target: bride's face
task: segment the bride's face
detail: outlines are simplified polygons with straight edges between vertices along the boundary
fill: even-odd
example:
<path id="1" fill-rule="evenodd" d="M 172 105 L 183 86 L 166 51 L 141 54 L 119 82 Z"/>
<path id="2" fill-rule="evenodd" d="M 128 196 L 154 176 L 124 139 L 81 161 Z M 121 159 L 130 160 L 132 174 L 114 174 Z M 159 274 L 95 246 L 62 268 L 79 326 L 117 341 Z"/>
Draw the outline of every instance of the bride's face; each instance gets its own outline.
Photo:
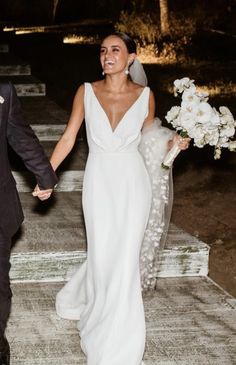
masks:
<path id="1" fill-rule="evenodd" d="M 126 45 L 123 40 L 116 36 L 109 36 L 104 39 L 101 45 L 100 52 L 100 60 L 102 68 L 105 74 L 113 74 L 117 73 L 122 72 L 128 68 L 128 64 L 134 59 L 135 55 L 133 54 L 129 54 Z"/>

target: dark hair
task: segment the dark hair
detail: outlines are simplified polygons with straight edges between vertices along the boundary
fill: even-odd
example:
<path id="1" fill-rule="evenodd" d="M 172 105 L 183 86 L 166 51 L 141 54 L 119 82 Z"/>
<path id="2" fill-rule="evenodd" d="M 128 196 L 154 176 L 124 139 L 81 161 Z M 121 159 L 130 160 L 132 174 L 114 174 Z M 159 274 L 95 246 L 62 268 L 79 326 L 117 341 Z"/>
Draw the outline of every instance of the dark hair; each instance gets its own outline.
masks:
<path id="1" fill-rule="evenodd" d="M 125 44 L 127 48 L 129 54 L 133 53 L 137 53 L 137 47 L 135 42 L 127 33 L 121 32 L 116 31 L 116 32 L 110 34 L 106 37 L 104 39 L 110 36 L 116 36 L 120 38 Z"/>

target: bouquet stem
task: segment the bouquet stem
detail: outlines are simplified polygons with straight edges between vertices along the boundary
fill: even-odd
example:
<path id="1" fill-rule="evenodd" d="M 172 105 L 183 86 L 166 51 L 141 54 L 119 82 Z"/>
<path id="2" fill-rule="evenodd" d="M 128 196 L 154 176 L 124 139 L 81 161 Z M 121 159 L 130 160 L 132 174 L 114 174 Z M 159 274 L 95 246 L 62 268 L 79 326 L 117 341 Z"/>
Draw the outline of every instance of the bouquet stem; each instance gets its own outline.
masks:
<path id="1" fill-rule="evenodd" d="M 162 168 L 166 169 L 170 169 L 172 166 L 173 162 L 177 156 L 180 152 L 181 150 L 176 142 L 174 145 L 167 154 L 164 159 L 162 164 Z"/>
<path id="2" fill-rule="evenodd" d="M 164 159 L 162 164 L 162 168 L 166 169 L 170 169 L 172 166 L 173 162 L 177 156 L 180 152 L 181 150 L 178 145 L 178 142 L 175 142 L 175 143 L 168 153 L 167 154 Z M 188 138 L 188 135 L 186 131 L 182 131 L 178 134 L 183 138 Z"/>

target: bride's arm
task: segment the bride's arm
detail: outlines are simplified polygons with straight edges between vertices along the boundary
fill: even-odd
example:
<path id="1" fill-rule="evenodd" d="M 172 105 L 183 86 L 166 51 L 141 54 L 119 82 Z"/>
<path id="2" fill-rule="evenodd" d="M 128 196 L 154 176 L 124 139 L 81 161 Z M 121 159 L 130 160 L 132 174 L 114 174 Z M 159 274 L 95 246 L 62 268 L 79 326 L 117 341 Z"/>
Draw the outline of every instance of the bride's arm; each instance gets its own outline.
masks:
<path id="1" fill-rule="evenodd" d="M 55 147 L 51 156 L 50 161 L 52 166 L 55 171 L 61 163 L 71 151 L 75 143 L 76 137 L 84 118 L 84 85 L 81 85 L 78 89 L 74 98 L 72 110 L 68 123 L 63 133 Z M 45 200 L 49 198 L 53 190 L 54 189 L 49 189 L 41 192 L 37 184 L 32 194 L 36 197 L 36 196 L 41 200 Z"/>
<path id="2" fill-rule="evenodd" d="M 68 123 L 61 137 L 55 147 L 51 156 L 50 163 L 55 171 L 72 149 L 75 143 L 76 137 L 84 118 L 84 85 L 81 85 L 78 89 L 74 98 L 72 110 Z"/>

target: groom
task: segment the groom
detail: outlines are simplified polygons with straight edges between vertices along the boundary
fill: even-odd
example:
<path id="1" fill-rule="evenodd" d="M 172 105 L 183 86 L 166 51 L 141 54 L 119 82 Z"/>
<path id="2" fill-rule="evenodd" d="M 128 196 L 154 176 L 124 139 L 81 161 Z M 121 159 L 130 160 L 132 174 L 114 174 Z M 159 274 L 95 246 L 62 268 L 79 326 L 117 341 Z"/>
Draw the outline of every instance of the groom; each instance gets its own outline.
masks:
<path id="1" fill-rule="evenodd" d="M 29 125 L 22 119 L 21 107 L 12 83 L 0 83 L 0 365 L 10 365 L 10 351 L 8 342 L 5 336 L 5 330 L 10 311 L 12 294 L 9 281 L 11 238 L 18 229 L 23 220 L 23 214 L 16 187 L 15 181 L 11 173 L 7 151 L 7 144 L 9 144 L 13 149 L 22 159 L 29 170 L 35 174 L 39 189 L 33 194 L 43 200 L 47 199 L 51 194 L 53 188 L 57 182 L 57 178 L 37 138 Z"/>

